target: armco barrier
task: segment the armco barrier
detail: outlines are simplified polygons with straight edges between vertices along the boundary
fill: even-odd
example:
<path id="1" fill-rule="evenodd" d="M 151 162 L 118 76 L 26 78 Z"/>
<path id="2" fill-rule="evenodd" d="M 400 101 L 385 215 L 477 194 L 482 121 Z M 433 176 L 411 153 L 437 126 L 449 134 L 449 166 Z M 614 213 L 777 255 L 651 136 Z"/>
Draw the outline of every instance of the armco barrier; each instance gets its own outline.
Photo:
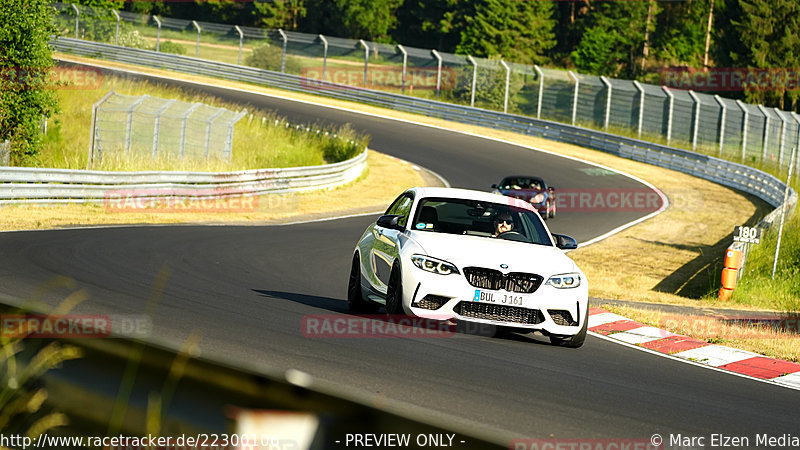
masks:
<path id="1" fill-rule="evenodd" d="M 255 68 L 145 50 L 128 48 L 68 38 L 59 38 L 52 43 L 57 51 L 125 63 L 256 84 L 370 104 L 405 112 L 416 113 L 457 122 L 516 132 L 595 149 L 642 162 L 683 172 L 755 195 L 776 208 L 783 200 L 785 184 L 772 175 L 747 166 L 677 148 L 545 120 L 384 92 L 312 80 L 297 76 Z M 796 193 L 792 192 L 790 202 L 796 202 Z"/>
<path id="2" fill-rule="evenodd" d="M 304 167 L 250 170 L 223 173 L 185 172 L 109 172 L 80 170 L 15 167 L 0 167 L 0 203 L 54 203 L 102 201 L 115 190 L 124 189 L 127 196 L 138 198 L 151 198 L 155 195 L 162 196 L 193 198 L 255 195 L 270 193 L 298 192 L 307 190 L 331 188 L 356 180 L 367 167 L 367 150 L 347 161 L 326 165 Z"/>

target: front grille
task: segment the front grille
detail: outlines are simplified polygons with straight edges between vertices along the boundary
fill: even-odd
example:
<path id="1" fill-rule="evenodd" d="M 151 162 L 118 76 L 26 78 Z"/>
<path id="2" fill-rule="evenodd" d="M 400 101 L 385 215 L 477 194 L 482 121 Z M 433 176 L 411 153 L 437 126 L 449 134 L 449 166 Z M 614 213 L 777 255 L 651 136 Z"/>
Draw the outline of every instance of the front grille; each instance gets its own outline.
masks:
<path id="1" fill-rule="evenodd" d="M 502 305 L 498 305 L 485 303 L 462 301 L 456 306 L 455 310 L 459 315 L 472 318 L 516 323 L 523 324 L 537 324 L 544 321 L 543 314 L 538 310 Z"/>
<path id="2" fill-rule="evenodd" d="M 570 312 L 566 310 L 549 310 L 547 311 L 551 318 L 557 325 L 568 326 L 576 326 L 577 322 L 574 321 Z"/>
<path id="3" fill-rule="evenodd" d="M 442 307 L 446 303 L 451 299 L 443 296 L 433 295 L 427 295 L 427 296 L 411 305 L 413 306 L 429 310 L 436 310 Z"/>
<path id="4" fill-rule="evenodd" d="M 498 290 L 502 289 L 510 292 L 525 293 L 532 293 L 536 291 L 543 281 L 543 277 L 535 274 L 518 272 L 512 272 L 505 275 L 500 271 L 492 269 L 476 267 L 465 267 L 464 273 L 467 280 L 472 286 L 483 289 Z"/>

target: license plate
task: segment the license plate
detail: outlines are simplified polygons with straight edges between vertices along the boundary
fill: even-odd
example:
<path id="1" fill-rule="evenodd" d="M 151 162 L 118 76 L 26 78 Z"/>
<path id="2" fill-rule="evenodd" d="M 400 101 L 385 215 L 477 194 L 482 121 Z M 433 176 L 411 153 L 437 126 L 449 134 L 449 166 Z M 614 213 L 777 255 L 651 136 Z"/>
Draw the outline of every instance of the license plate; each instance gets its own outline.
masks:
<path id="1" fill-rule="evenodd" d="M 474 296 L 473 300 L 477 302 L 500 304 L 512 306 L 524 306 L 526 296 L 520 294 L 508 293 L 491 292 L 480 290 L 475 290 Z"/>

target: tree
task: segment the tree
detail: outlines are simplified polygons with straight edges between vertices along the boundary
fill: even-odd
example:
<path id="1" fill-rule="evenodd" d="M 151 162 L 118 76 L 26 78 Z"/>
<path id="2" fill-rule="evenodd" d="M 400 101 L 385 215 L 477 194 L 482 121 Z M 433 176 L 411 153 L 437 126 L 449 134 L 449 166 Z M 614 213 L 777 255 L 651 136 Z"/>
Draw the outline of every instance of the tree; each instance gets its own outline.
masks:
<path id="1" fill-rule="evenodd" d="M 458 53 L 480 56 L 498 56 L 515 62 L 540 64 L 547 61 L 546 53 L 555 46 L 553 7 L 552 2 L 538 1 L 496 0 L 480 0 L 475 2 L 474 15 L 466 17 L 466 26 L 461 35 L 461 41 L 457 48 Z"/>
<path id="2" fill-rule="evenodd" d="M 580 70 L 597 75 L 603 75 L 619 77 L 635 78 L 638 72 L 637 60 L 644 48 L 648 11 L 653 5 L 649 2 L 601 2 L 592 4 L 592 8 L 586 19 L 585 29 L 578 46 L 571 54 L 571 59 Z"/>
<path id="3" fill-rule="evenodd" d="M 40 124 L 44 116 L 51 116 L 57 109 L 57 100 L 53 91 L 48 88 L 48 74 L 53 65 L 53 61 L 48 43 L 51 35 L 56 32 L 53 22 L 54 9 L 50 5 L 50 0 L 0 0 L 0 48 L 3 52 L 0 61 L 0 140 L 11 140 L 11 164 L 20 165 L 33 163 L 38 155 L 41 139 Z"/>
<path id="4" fill-rule="evenodd" d="M 255 2 L 253 14 L 256 18 L 256 26 L 263 26 L 272 29 L 279 29 L 296 30 L 298 25 L 299 20 L 306 16 L 307 11 L 304 0 L 275 0 L 267 2 Z"/>
<path id="5" fill-rule="evenodd" d="M 461 33 L 465 27 L 465 17 L 472 9 L 470 3 L 459 0 L 405 0 L 403 4 L 397 11 L 398 25 L 393 36 L 396 40 L 404 45 L 425 48 L 434 48 L 441 51 L 454 52 L 461 39 Z"/>
<path id="6" fill-rule="evenodd" d="M 396 12 L 404 0 L 308 0 L 307 7 L 309 13 L 306 18 L 307 28 L 315 28 L 321 33 L 341 37 L 346 37 L 381 42 L 390 42 L 389 32 L 397 25 Z"/>

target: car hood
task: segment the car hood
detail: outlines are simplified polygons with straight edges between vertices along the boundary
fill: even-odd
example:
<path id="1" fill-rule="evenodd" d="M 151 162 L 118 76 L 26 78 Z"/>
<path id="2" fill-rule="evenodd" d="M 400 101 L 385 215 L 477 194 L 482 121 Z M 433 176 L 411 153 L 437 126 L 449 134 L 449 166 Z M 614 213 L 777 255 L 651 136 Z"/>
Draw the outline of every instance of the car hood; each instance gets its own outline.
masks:
<path id="1" fill-rule="evenodd" d="M 517 242 L 493 238 L 428 232 L 412 231 L 412 238 L 426 255 L 445 260 L 456 265 L 460 270 L 464 267 L 473 266 L 490 268 L 506 272 L 527 272 L 536 273 L 546 277 L 551 275 L 578 271 L 576 264 L 560 249 L 556 247 Z M 500 267 L 505 264 L 507 268 Z"/>

